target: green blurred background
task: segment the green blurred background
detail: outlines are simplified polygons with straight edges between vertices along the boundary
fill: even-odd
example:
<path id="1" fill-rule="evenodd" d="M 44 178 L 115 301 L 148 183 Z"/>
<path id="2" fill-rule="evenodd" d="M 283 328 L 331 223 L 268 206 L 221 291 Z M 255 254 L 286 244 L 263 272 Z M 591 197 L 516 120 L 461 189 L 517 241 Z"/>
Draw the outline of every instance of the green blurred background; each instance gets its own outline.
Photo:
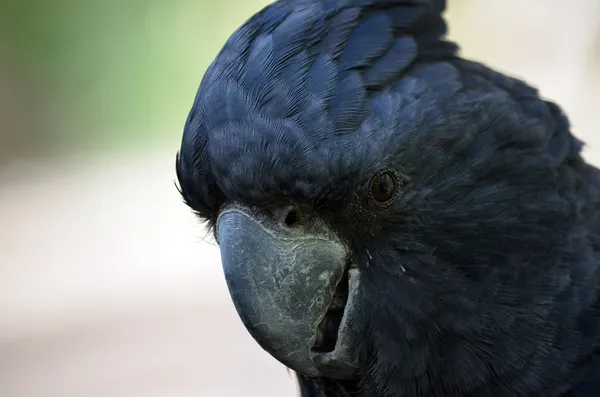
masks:
<path id="1" fill-rule="evenodd" d="M 289 373 L 256 345 L 237 317 L 221 272 L 218 248 L 183 203 L 175 188 L 174 162 L 186 118 L 204 71 L 229 36 L 243 21 L 270 2 L 266 0 L 82 1 L 0 0 L 0 396 L 15 397 L 278 397 L 294 395 L 295 386 Z M 540 88 L 542 95 L 559 103 L 570 116 L 574 133 L 588 143 L 585 155 L 589 161 L 600 165 L 600 0 L 578 0 L 576 5 L 562 0 L 449 0 L 450 37 L 460 43 L 464 56 L 487 63 L 497 69 L 522 78 Z"/>
<path id="2" fill-rule="evenodd" d="M 13 144 L 22 146 L 32 144 L 20 131 L 26 130 L 42 142 L 60 146 L 69 145 L 90 148 L 99 148 L 117 144 L 140 144 L 172 138 L 181 132 L 175 128 L 182 126 L 203 72 L 231 32 L 255 11 L 268 3 L 264 0 L 236 0 L 205 1 L 176 0 L 169 2 L 145 0 L 72 1 L 68 0 L 42 1 L 3 0 L 0 4 L 0 64 L 3 80 L 10 80 L 3 85 L 2 96 L 12 102 L 11 123 L 7 128 L 20 138 L 12 136 Z"/>

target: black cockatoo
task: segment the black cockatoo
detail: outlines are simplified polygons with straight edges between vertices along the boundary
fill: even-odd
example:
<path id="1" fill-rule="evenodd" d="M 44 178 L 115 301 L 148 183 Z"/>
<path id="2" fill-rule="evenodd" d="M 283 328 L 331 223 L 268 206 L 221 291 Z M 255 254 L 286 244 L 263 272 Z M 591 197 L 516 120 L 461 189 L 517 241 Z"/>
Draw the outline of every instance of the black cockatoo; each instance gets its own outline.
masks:
<path id="1" fill-rule="evenodd" d="M 458 56 L 458 47 L 445 39 L 444 0 L 279 0 L 252 17 L 231 36 L 204 76 L 188 118 L 176 164 L 179 188 L 186 203 L 210 226 L 220 247 L 223 267 L 232 300 L 247 330 L 265 351 L 297 373 L 302 397 L 465 397 L 600 396 L 599 320 L 600 242 L 600 180 L 598 170 L 581 159 L 582 143 L 571 134 L 568 119 L 557 105 L 541 98 L 536 90 L 524 82 Z"/>

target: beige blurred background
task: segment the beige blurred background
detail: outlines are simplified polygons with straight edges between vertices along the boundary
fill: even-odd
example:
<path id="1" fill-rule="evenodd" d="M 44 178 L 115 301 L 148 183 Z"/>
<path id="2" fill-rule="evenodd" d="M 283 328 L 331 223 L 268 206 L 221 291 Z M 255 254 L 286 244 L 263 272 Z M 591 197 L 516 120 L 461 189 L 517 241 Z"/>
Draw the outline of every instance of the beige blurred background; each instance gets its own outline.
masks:
<path id="1" fill-rule="evenodd" d="M 258 347 L 243 328 L 229 300 L 220 267 L 218 249 L 182 203 L 174 187 L 174 159 L 187 113 L 204 70 L 232 31 L 250 15 L 269 3 L 265 0 L 175 0 L 170 3 L 148 0 L 90 2 L 7 0 L 0 2 L 0 397 L 187 397 L 296 396 L 292 375 Z M 576 4 L 557 0 L 449 0 L 450 35 L 462 45 L 463 54 L 525 79 L 540 88 L 543 95 L 561 104 L 571 117 L 574 132 L 588 143 L 586 157 L 597 165 L 600 161 L 600 0 L 578 0 Z"/>

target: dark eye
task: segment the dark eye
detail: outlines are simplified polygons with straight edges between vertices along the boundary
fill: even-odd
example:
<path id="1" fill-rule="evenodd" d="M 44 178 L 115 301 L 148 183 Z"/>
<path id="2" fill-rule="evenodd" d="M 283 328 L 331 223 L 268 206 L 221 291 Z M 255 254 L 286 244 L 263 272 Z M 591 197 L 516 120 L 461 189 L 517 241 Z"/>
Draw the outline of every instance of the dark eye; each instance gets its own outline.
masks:
<path id="1" fill-rule="evenodd" d="M 392 172 L 382 172 L 374 177 L 370 185 L 370 193 L 372 198 L 377 202 L 382 204 L 387 202 L 394 198 L 397 188 L 397 182 L 395 176 Z"/>

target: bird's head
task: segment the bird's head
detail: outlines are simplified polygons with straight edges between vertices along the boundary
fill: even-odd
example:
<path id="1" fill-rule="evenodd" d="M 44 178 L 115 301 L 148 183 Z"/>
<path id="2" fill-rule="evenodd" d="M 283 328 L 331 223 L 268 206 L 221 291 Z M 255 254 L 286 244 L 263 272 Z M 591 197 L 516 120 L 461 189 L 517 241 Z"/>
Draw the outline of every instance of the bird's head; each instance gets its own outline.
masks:
<path id="1" fill-rule="evenodd" d="M 257 14 L 232 35 L 205 75 L 188 119 L 177 163 L 178 178 L 185 201 L 214 231 L 231 297 L 242 320 L 256 341 L 283 364 L 306 376 L 378 382 L 385 389 L 391 372 L 408 387 L 423 387 L 405 379 L 428 379 L 444 375 L 443 383 L 461 382 L 456 388 L 473 389 L 492 372 L 509 371 L 536 357 L 540 332 L 551 339 L 550 330 L 533 330 L 554 315 L 554 297 L 566 288 L 559 280 L 561 250 L 555 245 L 573 225 L 567 192 L 574 187 L 560 185 L 560 165 L 571 149 L 553 148 L 553 139 L 568 137 L 568 125 L 556 107 L 539 100 L 534 88 L 458 58 L 455 45 L 443 40 L 446 27 L 441 17 L 442 1 L 299 1 L 280 1 Z M 575 241 L 568 254 L 577 255 Z M 452 359 L 461 350 L 460 363 Z"/>

